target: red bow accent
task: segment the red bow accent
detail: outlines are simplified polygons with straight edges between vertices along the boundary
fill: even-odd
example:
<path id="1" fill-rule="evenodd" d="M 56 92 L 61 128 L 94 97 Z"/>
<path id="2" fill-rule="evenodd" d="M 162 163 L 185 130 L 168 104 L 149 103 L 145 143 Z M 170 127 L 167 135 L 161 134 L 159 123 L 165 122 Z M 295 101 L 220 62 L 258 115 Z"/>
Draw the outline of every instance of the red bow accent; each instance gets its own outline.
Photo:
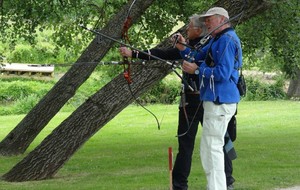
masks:
<path id="1" fill-rule="evenodd" d="M 133 83 L 132 82 L 130 69 L 131 61 L 131 60 L 128 59 L 128 57 L 123 56 L 124 68 L 124 77 L 128 83 L 129 84 Z M 130 44 L 130 42 L 128 34 L 128 30 L 131 23 L 131 17 L 127 16 L 126 21 L 124 23 L 122 33 L 122 38 L 124 41 L 124 43 Z"/>

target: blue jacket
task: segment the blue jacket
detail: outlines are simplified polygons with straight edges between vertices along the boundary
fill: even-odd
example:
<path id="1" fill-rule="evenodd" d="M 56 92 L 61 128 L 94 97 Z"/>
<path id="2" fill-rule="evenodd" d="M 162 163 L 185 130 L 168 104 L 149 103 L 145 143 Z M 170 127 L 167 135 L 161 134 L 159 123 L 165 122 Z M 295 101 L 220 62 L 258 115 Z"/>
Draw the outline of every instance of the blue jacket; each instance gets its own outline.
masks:
<path id="1" fill-rule="evenodd" d="M 204 48 L 200 49 L 195 57 L 196 62 L 201 62 L 199 69 L 200 91 L 200 99 L 203 101 L 210 101 L 218 103 L 238 103 L 240 100 L 240 95 L 237 87 L 237 83 L 239 75 L 238 68 L 242 67 L 242 53 L 241 44 L 239 39 L 232 27 L 224 30 L 218 35 L 214 38 L 212 38 L 208 44 Z M 180 52 L 182 57 L 184 58 L 190 53 L 191 49 L 187 48 Z M 212 67 L 210 64 L 210 60 L 206 57 L 210 48 L 211 48 L 211 53 L 214 64 Z"/>

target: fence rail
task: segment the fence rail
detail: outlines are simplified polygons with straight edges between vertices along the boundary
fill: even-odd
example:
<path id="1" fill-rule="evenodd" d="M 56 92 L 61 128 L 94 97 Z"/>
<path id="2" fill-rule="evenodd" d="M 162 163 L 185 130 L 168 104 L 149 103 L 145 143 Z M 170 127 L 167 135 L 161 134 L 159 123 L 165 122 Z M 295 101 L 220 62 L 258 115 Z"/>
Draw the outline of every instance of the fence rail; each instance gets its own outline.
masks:
<path id="1" fill-rule="evenodd" d="M 33 75 L 37 75 L 41 76 L 46 75 L 53 77 L 54 73 L 54 65 L 44 64 L 31 64 L 13 63 L 1 63 L 0 66 L 0 72 L 3 73 L 8 74 L 6 75 L 15 74 L 19 75 L 28 74 L 29 76 Z"/>

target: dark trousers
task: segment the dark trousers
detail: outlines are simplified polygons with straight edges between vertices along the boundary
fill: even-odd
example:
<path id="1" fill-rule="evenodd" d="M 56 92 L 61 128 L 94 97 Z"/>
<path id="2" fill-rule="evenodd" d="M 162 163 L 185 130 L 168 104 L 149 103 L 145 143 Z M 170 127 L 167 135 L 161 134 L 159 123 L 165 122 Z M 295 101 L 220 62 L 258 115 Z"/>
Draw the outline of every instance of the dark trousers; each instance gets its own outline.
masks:
<path id="1" fill-rule="evenodd" d="M 226 178 L 227 186 L 228 186 L 234 183 L 235 180 L 232 175 L 233 171 L 232 161 L 229 157 L 225 150 L 225 148 L 223 148 L 224 153 L 225 169 Z M 230 121 L 229 121 L 227 130 L 229 134 L 231 140 L 234 141 L 235 141 L 236 137 L 236 124 L 237 126 L 236 118 L 237 117 L 233 116 Z M 225 136 L 225 145 L 228 140 Z"/>
<path id="2" fill-rule="evenodd" d="M 188 188 L 188 177 L 190 173 L 191 168 L 192 158 L 194 147 L 196 135 L 198 130 L 198 126 L 200 121 L 200 117 L 203 117 L 200 108 L 196 114 L 197 107 L 186 107 L 186 113 L 188 114 L 188 118 L 190 126 L 189 128 L 182 106 L 179 109 L 179 115 L 178 136 L 179 134 L 178 141 L 178 151 L 174 165 L 172 174 L 173 180 L 173 190 L 182 190 Z M 184 135 L 183 135 L 188 129 L 188 132 Z M 192 121 L 194 116 L 194 121 Z"/>
<path id="3" fill-rule="evenodd" d="M 202 125 L 203 117 L 203 113 L 204 113 L 202 105 L 198 106 L 200 103 L 195 102 L 185 107 L 185 111 L 181 106 L 179 109 L 179 114 L 178 129 L 177 133 L 179 137 L 178 138 L 178 151 L 175 162 L 173 168 L 172 174 L 173 186 L 173 190 L 188 190 L 188 177 L 190 173 L 195 140 L 198 129 L 199 121 Z M 225 165 L 225 170 L 227 181 L 227 185 L 233 184 L 232 180 L 234 180 L 232 177 L 232 162 L 227 155 L 224 151 Z M 185 112 L 187 115 L 189 123 L 186 121 Z M 193 104 L 193 107 L 188 106 Z M 182 134 L 187 133 L 184 135 Z"/>

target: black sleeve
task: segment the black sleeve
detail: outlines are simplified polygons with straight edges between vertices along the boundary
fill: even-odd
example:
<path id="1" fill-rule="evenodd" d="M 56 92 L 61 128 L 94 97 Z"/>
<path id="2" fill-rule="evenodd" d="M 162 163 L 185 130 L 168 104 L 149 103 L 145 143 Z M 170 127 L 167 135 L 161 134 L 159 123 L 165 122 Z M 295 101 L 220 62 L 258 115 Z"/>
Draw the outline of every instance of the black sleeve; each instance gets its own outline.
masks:
<path id="1" fill-rule="evenodd" d="M 144 50 L 143 52 L 139 52 L 134 50 L 132 53 L 132 57 L 135 58 L 137 58 L 145 60 L 152 60 L 156 59 L 152 57 L 143 53 L 144 52 L 148 54 L 153 55 L 162 59 L 169 60 L 175 60 L 182 59 L 179 50 L 176 48 L 172 48 L 164 50 L 160 49 L 154 49 Z"/>

